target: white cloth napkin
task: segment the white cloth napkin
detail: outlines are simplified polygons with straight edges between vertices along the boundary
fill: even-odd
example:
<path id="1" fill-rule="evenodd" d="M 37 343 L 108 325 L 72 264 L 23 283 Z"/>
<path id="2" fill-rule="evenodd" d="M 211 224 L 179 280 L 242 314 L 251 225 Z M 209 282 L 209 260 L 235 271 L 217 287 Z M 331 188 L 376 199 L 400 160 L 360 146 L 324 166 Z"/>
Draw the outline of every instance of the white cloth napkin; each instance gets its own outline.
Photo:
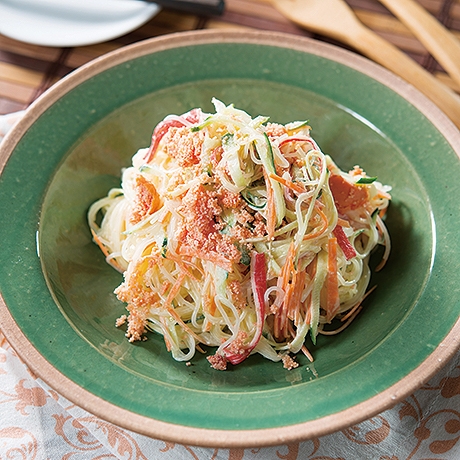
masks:
<path id="1" fill-rule="evenodd" d="M 428 383 L 409 397 L 392 408 L 366 421 L 339 432 L 313 440 L 274 447 L 252 449 L 201 448 L 153 439 L 123 429 L 100 419 L 68 401 L 34 375 L 22 361 L 0 332 L 0 459 L 57 460 L 119 459 L 128 460 L 300 460 L 308 459 L 337 460 L 377 459 L 382 460 L 434 459 L 453 460 L 460 459 L 460 352 Z M 22 112 L 0 117 L 0 140 L 17 120 L 22 116 Z"/>
<path id="2" fill-rule="evenodd" d="M 2 115 L 0 117 L 0 143 L 6 134 L 19 119 L 23 116 L 24 111 L 19 111 L 10 114 Z"/>

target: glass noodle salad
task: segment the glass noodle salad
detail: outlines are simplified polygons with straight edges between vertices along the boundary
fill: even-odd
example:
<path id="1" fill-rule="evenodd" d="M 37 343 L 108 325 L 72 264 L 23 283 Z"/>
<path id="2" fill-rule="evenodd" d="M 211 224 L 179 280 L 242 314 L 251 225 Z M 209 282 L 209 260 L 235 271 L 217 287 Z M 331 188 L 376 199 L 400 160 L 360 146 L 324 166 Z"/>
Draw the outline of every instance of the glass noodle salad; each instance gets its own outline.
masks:
<path id="1" fill-rule="evenodd" d="M 89 208 L 88 219 L 94 240 L 105 254 L 108 263 L 124 274 L 124 282 L 114 291 L 119 300 L 126 303 L 128 313 L 117 320 L 116 326 L 127 324 L 126 335 L 130 342 L 144 339 L 148 330 L 162 334 L 167 348 L 176 360 L 189 363 L 196 351 L 206 354 L 211 367 L 221 370 L 240 363 L 254 352 L 274 361 L 282 361 L 286 369 L 297 367 L 296 354 L 302 351 L 312 362 L 313 358 L 307 347 L 307 335 L 315 345 L 318 334 L 334 334 L 346 328 L 359 312 L 370 281 L 369 256 L 377 244 L 384 245 L 383 258 L 378 268 L 383 266 L 390 252 L 390 239 L 382 218 L 390 202 L 389 187 L 383 185 L 356 166 L 349 172 L 341 171 L 330 157 L 324 154 L 311 136 L 308 122 L 272 123 L 264 115 L 253 118 L 245 112 L 214 99 L 215 113 L 209 115 L 196 108 L 180 116 L 169 115 L 155 127 L 150 147 L 137 151 L 131 165 L 123 171 L 121 188 L 112 190 Z"/>

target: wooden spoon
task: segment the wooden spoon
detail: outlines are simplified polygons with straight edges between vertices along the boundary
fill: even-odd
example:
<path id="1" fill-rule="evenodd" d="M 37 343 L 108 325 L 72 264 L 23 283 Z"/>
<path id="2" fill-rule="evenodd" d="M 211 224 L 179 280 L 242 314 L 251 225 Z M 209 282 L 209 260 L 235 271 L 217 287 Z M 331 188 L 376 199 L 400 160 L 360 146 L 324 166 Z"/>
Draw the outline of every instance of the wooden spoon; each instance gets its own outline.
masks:
<path id="1" fill-rule="evenodd" d="M 273 5 L 280 13 L 297 24 L 309 30 L 335 39 L 349 45 L 380 64 L 386 67 L 410 83 L 422 92 L 445 112 L 449 116 L 456 126 L 460 128 L 460 99 L 456 93 L 451 90 L 400 50 L 379 36 L 361 23 L 352 10 L 343 0 L 273 0 Z"/>
<path id="2" fill-rule="evenodd" d="M 429 13 L 419 4 L 412 0 L 378 0 L 384 5 L 410 29 L 414 35 L 437 60 L 456 83 L 460 86 L 460 41 L 433 16 Z"/>

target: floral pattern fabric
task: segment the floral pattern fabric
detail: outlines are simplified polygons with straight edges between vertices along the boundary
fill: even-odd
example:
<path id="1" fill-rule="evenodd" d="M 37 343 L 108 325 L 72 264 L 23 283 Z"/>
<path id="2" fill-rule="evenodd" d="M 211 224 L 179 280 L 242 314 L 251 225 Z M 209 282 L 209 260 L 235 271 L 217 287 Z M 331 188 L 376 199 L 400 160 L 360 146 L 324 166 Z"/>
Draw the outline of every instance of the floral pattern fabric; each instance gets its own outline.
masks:
<path id="1" fill-rule="evenodd" d="M 121 428 L 100 419 L 68 401 L 34 375 L 20 359 L 0 332 L 0 460 L 14 459 L 29 460 L 101 460 L 105 459 L 138 460 L 353 460 L 369 459 L 390 460 L 432 460 L 436 459 L 451 460 L 460 459 L 460 352 L 430 381 L 409 397 L 392 408 L 366 421 L 330 435 L 302 442 L 267 448 L 248 449 L 204 448 L 162 441 L 137 434 Z M 0 140 L 22 114 L 18 112 L 7 117 L 0 117 Z"/>
<path id="2" fill-rule="evenodd" d="M 20 359 L 4 337 L 0 333 L 0 459 L 47 460 L 86 460 L 90 459 L 157 460 L 297 460 L 312 459 L 319 460 L 378 459 L 382 460 L 437 459 L 454 460 L 460 458 L 460 351 L 432 380 L 401 403 L 371 419 L 338 432 L 319 438 L 277 447 L 249 449 L 202 448 L 157 440 L 134 433 L 111 424 L 96 417 L 68 401 L 35 376 Z"/>

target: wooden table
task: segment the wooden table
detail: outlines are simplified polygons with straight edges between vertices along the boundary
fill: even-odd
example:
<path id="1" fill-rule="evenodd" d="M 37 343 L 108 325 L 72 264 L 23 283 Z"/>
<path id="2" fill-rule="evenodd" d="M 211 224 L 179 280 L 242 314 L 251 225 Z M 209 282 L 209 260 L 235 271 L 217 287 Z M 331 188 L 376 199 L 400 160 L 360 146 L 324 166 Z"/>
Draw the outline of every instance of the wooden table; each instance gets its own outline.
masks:
<path id="1" fill-rule="evenodd" d="M 175 32 L 202 29 L 253 29 L 277 31 L 312 37 L 333 43 L 333 41 L 300 29 L 282 16 L 273 8 L 268 0 L 227 0 L 224 15 L 217 17 L 209 17 L 187 14 L 168 9 L 164 9 L 145 25 L 131 33 L 110 41 L 94 45 L 69 48 L 47 47 L 23 43 L 0 35 L 0 115 L 20 110 L 25 108 L 55 82 L 79 66 L 103 54 L 128 44 L 152 37 Z M 460 89 L 446 74 L 441 67 L 414 36 L 376 0 L 347 0 L 363 23 L 398 47 L 460 94 Z M 419 2 L 449 28 L 460 37 L 460 0 L 420 0 Z"/>

